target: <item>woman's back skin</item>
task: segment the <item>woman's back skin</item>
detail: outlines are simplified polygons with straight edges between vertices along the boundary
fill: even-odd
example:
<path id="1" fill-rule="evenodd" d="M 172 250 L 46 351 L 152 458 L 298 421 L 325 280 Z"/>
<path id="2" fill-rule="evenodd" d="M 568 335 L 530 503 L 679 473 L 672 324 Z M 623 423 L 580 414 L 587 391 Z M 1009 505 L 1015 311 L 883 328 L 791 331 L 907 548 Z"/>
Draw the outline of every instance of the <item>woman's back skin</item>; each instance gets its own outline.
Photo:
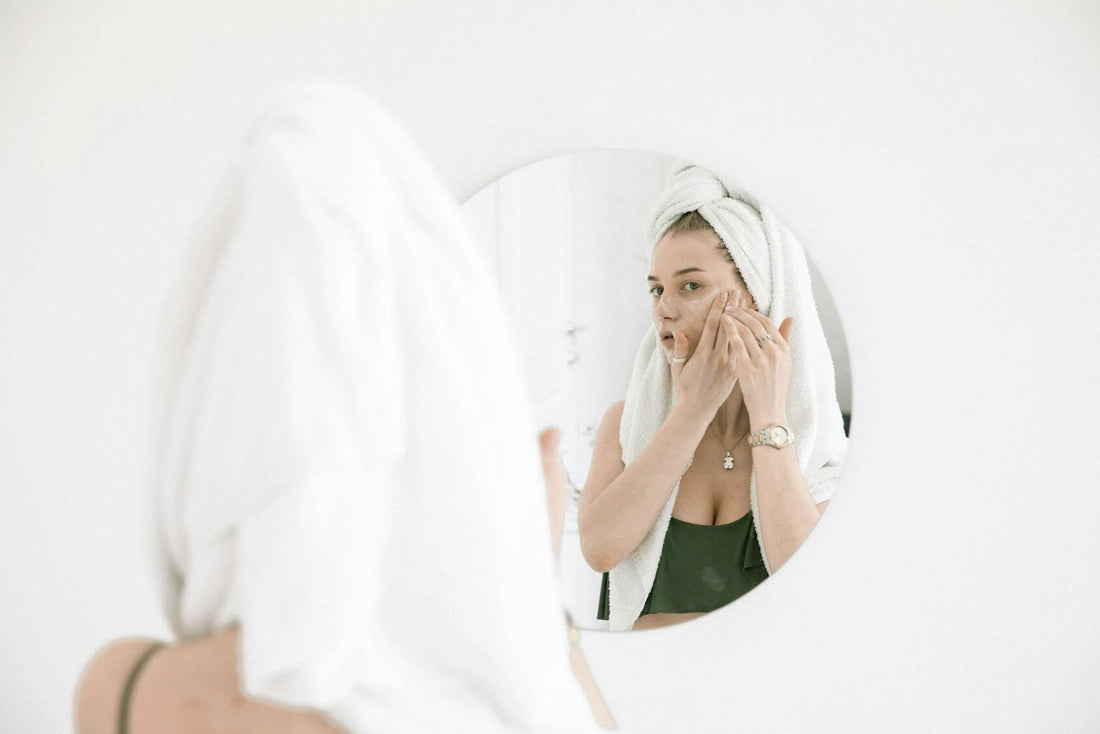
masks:
<path id="1" fill-rule="evenodd" d="M 238 631 L 233 628 L 193 642 L 167 646 L 154 653 L 138 677 L 131 699 L 129 724 L 131 734 L 181 734 L 245 732 L 257 731 L 267 734 L 340 734 L 341 730 L 316 713 L 270 705 L 246 697 L 242 694 L 237 672 Z M 119 708 L 127 677 L 141 656 L 156 640 L 129 637 L 110 644 L 97 654 L 86 667 L 78 684 L 75 720 L 77 734 L 118 734 Z"/>

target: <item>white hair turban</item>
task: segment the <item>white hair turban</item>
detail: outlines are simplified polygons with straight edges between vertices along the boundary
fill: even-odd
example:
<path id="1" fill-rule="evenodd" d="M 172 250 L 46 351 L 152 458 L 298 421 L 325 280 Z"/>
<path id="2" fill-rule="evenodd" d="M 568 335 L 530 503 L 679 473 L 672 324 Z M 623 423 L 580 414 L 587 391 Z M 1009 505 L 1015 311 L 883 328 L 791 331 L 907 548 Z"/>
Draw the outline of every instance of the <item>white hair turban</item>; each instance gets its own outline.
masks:
<path id="1" fill-rule="evenodd" d="M 686 212 L 697 211 L 711 225 L 729 252 L 760 312 L 777 326 L 788 317 L 794 317 L 790 338 L 792 369 L 788 395 L 788 420 L 795 437 L 799 464 L 814 502 L 830 499 L 846 453 L 847 441 L 836 395 L 832 360 L 812 295 L 808 267 L 803 250 L 791 232 L 764 206 L 702 167 L 688 164 L 674 169 L 649 229 L 649 255 L 670 225 Z M 670 369 L 652 324 L 639 347 L 625 401 L 620 433 L 624 464 L 629 465 L 642 453 L 669 414 L 674 398 Z M 678 489 L 678 483 L 653 527 L 633 553 L 609 572 L 610 629 L 628 629 L 633 625 L 651 589 Z M 752 514 L 760 537 L 755 476 L 750 483 Z"/>
<path id="2" fill-rule="evenodd" d="M 569 666 L 564 620 L 554 586 L 545 491 L 519 364 L 495 290 L 455 203 L 423 155 L 391 118 L 354 90 L 334 84 L 298 85 L 274 97 L 255 125 L 219 194 L 217 214 L 193 250 L 173 302 L 163 369 L 163 422 L 157 453 L 156 492 L 164 607 L 175 631 L 187 640 L 239 624 L 241 679 L 246 694 L 275 703 L 318 709 L 351 733 L 589 731 L 591 716 Z"/>

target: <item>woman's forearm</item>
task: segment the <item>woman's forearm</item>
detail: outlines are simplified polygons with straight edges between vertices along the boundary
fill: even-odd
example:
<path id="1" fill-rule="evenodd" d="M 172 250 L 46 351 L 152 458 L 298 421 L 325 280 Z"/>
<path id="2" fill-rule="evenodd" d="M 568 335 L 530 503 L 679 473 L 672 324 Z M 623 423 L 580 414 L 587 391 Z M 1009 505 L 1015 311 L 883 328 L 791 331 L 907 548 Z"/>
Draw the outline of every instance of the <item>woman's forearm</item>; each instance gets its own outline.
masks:
<path id="1" fill-rule="evenodd" d="M 821 512 L 813 500 L 800 469 L 794 445 L 779 449 L 765 445 L 752 448 L 753 465 L 757 489 L 757 508 L 761 534 L 760 542 L 772 573 L 782 566 L 804 542 L 820 518 Z M 754 421 L 749 430 L 756 431 L 774 423 L 786 425 L 785 418 L 776 417 L 770 420 Z"/>
<path id="2" fill-rule="evenodd" d="M 615 566 L 638 546 L 652 527 L 674 488 L 689 465 L 708 423 L 704 412 L 679 403 L 673 409 L 642 454 L 588 501 L 582 501 L 579 511 L 578 520 L 582 552 L 592 569 L 603 572 Z"/>

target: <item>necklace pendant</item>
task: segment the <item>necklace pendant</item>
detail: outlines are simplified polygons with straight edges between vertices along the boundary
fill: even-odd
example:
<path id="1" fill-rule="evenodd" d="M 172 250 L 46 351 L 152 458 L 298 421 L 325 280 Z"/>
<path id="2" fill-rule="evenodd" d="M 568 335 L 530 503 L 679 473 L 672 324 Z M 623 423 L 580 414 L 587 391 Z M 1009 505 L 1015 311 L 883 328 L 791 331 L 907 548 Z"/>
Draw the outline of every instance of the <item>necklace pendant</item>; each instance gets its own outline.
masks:
<path id="1" fill-rule="evenodd" d="M 732 470 L 734 467 L 734 460 L 730 452 L 727 449 L 726 455 L 724 459 L 724 470 Z"/>

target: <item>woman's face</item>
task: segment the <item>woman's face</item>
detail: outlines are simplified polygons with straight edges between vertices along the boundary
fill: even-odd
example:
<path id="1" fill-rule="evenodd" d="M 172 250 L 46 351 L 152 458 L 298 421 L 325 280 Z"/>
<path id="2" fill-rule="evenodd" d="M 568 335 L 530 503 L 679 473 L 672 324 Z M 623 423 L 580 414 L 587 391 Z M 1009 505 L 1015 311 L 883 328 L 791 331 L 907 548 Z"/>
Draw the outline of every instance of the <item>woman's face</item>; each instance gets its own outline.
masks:
<path id="1" fill-rule="evenodd" d="M 684 333 L 688 341 L 688 358 L 693 354 L 699 342 L 709 310 L 717 294 L 732 291 L 741 295 L 746 303 L 754 302 L 746 286 L 733 264 L 725 256 L 720 238 L 713 231 L 692 231 L 665 235 L 655 247 L 648 281 L 652 298 L 652 318 L 667 360 L 672 358 L 674 343 L 672 335 L 676 331 Z"/>

